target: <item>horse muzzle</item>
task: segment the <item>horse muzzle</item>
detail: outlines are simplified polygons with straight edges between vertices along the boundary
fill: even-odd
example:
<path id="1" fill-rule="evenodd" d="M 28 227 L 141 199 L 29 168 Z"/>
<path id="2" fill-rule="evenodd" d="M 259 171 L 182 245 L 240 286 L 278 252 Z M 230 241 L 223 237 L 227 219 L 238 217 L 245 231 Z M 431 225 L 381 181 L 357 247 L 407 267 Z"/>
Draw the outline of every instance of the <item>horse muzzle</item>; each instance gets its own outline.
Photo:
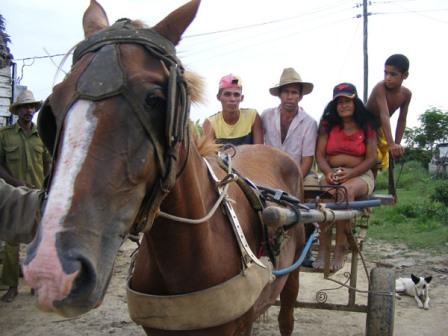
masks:
<path id="1" fill-rule="evenodd" d="M 41 310 L 47 312 L 53 312 L 65 317 L 74 317 L 83 314 L 100 305 L 105 294 L 107 286 L 110 280 L 110 275 L 105 279 L 100 280 L 94 267 L 91 261 L 80 253 L 67 253 L 61 252 L 57 254 L 57 259 L 53 257 L 51 253 L 42 251 L 39 255 L 35 256 L 32 249 L 34 245 L 31 245 L 23 268 L 25 280 L 35 291 L 37 299 L 37 307 Z M 101 285 L 101 281 L 105 283 Z"/>

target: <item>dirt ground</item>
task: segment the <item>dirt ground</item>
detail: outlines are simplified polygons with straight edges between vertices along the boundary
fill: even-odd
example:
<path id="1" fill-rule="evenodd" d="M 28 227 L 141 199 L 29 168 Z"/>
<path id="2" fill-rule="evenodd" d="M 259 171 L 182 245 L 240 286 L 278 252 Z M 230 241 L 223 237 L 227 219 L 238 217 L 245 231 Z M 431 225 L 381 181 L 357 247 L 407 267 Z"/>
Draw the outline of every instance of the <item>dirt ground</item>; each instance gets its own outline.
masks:
<path id="1" fill-rule="evenodd" d="M 143 330 L 132 322 L 128 315 L 126 303 L 125 282 L 131 254 L 135 247 L 134 243 L 126 241 L 119 253 L 114 275 L 102 306 L 80 317 L 68 319 L 38 311 L 34 304 L 34 298 L 30 293 L 30 289 L 21 279 L 19 296 L 11 303 L 0 302 L 0 336 L 32 335 L 62 335 L 66 336 L 85 335 L 118 335 L 123 336 L 144 335 Z M 433 255 L 423 252 L 415 253 L 404 247 L 372 241 L 368 239 L 363 249 L 368 268 L 376 266 L 394 268 L 397 277 L 408 277 L 412 273 L 423 276 L 433 275 L 430 291 L 431 303 L 428 311 L 417 308 L 414 298 L 405 296 L 395 302 L 394 334 L 411 336 L 434 335 L 446 335 L 446 323 L 448 308 L 448 252 L 442 255 Z M 366 313 L 297 308 L 295 312 L 295 323 L 294 336 L 305 335 L 359 336 L 364 335 L 365 329 Z M 321 273 L 301 273 L 301 284 L 299 301 L 315 302 L 314 296 L 318 290 L 339 287 L 335 282 L 324 279 Z M 277 323 L 278 307 L 270 307 L 267 315 L 253 326 L 253 335 L 266 336 L 279 335 Z M 343 288 L 336 291 L 328 291 L 328 303 L 346 304 L 348 299 L 347 289 Z M 358 289 L 367 290 L 365 271 L 360 261 L 358 267 Z M 350 264 L 346 262 L 346 267 L 331 277 L 338 280 L 344 280 L 344 272 L 349 270 Z M 359 293 L 356 298 L 356 304 L 367 304 L 367 294 Z"/>

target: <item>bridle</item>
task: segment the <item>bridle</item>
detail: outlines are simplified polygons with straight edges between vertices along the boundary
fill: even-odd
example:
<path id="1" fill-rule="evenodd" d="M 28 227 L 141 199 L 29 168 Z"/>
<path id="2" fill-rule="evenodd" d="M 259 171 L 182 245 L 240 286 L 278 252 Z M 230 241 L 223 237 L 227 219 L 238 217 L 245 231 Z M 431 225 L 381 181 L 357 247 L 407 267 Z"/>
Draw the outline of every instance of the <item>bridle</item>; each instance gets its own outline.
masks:
<path id="1" fill-rule="evenodd" d="M 154 147 L 157 164 L 160 174 L 160 179 L 155 185 L 152 191 L 145 196 L 131 230 L 134 233 L 149 231 L 162 201 L 172 188 L 177 177 L 179 146 L 187 147 L 189 153 L 189 118 L 190 100 L 187 83 L 181 62 L 176 56 L 175 48 L 173 44 L 150 28 L 137 29 L 132 26 L 131 19 L 120 19 L 113 25 L 94 34 L 78 44 L 73 55 L 73 67 L 85 54 L 92 52 L 96 52 L 90 63 L 78 79 L 75 90 L 72 95 L 69 103 L 56 122 L 47 101 L 38 119 L 44 120 L 52 125 L 58 124 L 56 131 L 50 130 L 50 137 L 43 122 L 38 126 L 40 133 L 47 133 L 42 136 L 48 140 L 43 142 L 52 146 L 54 162 L 57 158 L 57 150 L 59 146 L 62 126 L 68 112 L 73 104 L 80 99 L 85 99 L 97 101 L 119 95 L 124 97 L 138 118 Z M 138 44 L 144 47 L 146 51 L 161 61 L 169 71 L 169 79 L 167 89 L 167 104 L 166 117 L 165 144 L 161 144 L 155 137 L 157 131 L 150 122 L 146 112 L 140 105 L 134 95 L 129 89 L 119 55 L 119 45 L 125 43 Z M 51 184 L 52 172 L 46 184 L 47 193 Z"/>

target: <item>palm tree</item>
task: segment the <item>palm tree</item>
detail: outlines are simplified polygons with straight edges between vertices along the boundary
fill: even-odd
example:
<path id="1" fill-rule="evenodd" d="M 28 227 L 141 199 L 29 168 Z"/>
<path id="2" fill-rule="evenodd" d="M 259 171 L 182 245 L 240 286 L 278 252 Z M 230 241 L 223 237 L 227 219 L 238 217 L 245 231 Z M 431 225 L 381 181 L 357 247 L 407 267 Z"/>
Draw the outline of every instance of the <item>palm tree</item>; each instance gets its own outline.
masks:
<path id="1" fill-rule="evenodd" d="M 9 36 L 5 31 L 5 21 L 2 15 L 0 13 L 0 69 L 5 68 L 3 67 L 9 66 L 10 62 L 13 57 L 9 50 L 8 45 L 11 41 Z"/>

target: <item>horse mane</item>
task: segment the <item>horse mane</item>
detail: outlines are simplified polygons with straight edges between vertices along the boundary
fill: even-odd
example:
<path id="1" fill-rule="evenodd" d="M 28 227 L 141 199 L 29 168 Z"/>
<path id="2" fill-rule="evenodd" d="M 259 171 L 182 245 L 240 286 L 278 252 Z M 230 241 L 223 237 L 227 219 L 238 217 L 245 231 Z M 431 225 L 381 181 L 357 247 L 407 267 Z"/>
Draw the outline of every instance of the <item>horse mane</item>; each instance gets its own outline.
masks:
<path id="1" fill-rule="evenodd" d="M 203 134 L 203 131 L 201 127 L 193 122 L 192 121 L 190 125 L 191 133 L 191 137 L 195 145 L 198 150 L 201 157 L 205 157 L 211 155 L 216 155 L 219 150 L 221 145 L 217 144 L 211 136 Z"/>

